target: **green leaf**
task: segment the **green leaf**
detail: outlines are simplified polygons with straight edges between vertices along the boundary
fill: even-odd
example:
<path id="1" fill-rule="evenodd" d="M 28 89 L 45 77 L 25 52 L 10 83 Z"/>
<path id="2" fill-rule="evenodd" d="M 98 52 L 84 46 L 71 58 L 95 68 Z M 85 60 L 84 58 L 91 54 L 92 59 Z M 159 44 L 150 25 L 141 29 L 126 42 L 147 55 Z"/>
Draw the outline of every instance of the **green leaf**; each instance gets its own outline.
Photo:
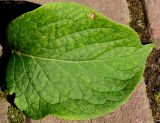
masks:
<path id="1" fill-rule="evenodd" d="M 8 89 L 11 95 L 14 91 L 16 95 L 15 104 L 20 110 L 24 111 L 26 115 L 34 119 L 39 119 L 49 114 L 65 119 L 72 119 L 80 120 L 89 119 L 104 115 L 113 111 L 126 102 L 138 83 L 140 82 L 144 70 L 147 57 L 153 48 L 153 44 L 143 45 L 140 42 L 138 35 L 130 28 L 112 21 L 93 9 L 87 7 L 76 3 L 50 3 L 52 4 L 47 4 L 35 10 L 22 15 L 11 22 L 8 28 L 8 40 L 13 52 L 9 62 L 6 76 Z"/>

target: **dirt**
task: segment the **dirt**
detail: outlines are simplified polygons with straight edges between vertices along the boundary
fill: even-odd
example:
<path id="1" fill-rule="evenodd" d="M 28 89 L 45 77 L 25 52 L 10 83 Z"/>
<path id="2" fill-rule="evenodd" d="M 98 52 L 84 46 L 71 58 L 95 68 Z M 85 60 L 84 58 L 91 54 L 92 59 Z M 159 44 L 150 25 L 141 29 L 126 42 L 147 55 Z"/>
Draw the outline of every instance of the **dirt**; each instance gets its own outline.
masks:
<path id="1" fill-rule="evenodd" d="M 156 123 L 159 123 L 160 121 L 160 50 L 158 50 L 154 49 L 150 56 L 149 56 L 146 69 L 145 70 L 144 77 L 145 75 L 145 81 L 147 85 L 147 93 L 149 98 L 150 104 L 151 110 L 152 108 L 152 113 L 154 117 Z"/>
<path id="2" fill-rule="evenodd" d="M 8 95 L 7 91 L 2 92 L 1 90 L 0 93 L 0 100 L 3 99 L 7 100 L 7 95 Z"/>
<path id="3" fill-rule="evenodd" d="M 145 16 L 147 16 L 145 12 L 144 6 L 144 2 L 143 4 L 142 0 L 127 0 L 129 9 L 130 11 L 130 16 L 131 20 L 130 23 L 130 27 L 131 27 L 139 34 L 141 41 L 144 44 L 152 42 L 150 41 L 151 37 L 149 30 L 147 17 Z"/>
<path id="4" fill-rule="evenodd" d="M 19 110 L 15 107 L 14 106 L 10 106 L 8 107 L 7 118 L 9 123 L 24 123 L 25 115 Z"/>
<path id="5" fill-rule="evenodd" d="M 154 49 L 148 58 L 145 71 L 144 74 L 145 81 L 147 89 L 146 89 L 150 104 L 150 108 L 151 108 L 155 123 L 160 123 L 160 50 L 158 50 Z M 151 30 L 149 26 L 147 14 L 146 13 L 145 4 L 144 0 L 127 0 L 130 12 L 130 16 L 131 20 L 130 25 L 139 35 L 141 39 L 142 44 L 152 43 L 151 42 L 151 37 L 150 30 Z"/>
<path id="6" fill-rule="evenodd" d="M 24 117 L 25 115 L 15 107 L 13 106 L 15 105 L 12 105 L 8 107 L 8 111 L 6 115 L 7 117 L 8 123 L 23 123 L 24 121 Z M 8 92 L 6 91 L 2 92 L 1 90 L 0 92 L 0 100 L 3 100 L 8 101 Z"/>

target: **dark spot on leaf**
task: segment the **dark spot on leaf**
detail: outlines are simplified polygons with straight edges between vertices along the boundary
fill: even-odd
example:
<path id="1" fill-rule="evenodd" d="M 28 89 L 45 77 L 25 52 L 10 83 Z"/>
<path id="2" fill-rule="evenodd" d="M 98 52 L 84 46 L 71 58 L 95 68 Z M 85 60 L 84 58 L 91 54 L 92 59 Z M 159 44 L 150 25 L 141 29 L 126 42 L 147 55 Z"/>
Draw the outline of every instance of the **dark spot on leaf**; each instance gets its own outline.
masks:
<path id="1" fill-rule="evenodd" d="M 90 17 L 91 19 L 95 19 L 96 18 L 96 14 L 94 13 L 92 13 Z"/>

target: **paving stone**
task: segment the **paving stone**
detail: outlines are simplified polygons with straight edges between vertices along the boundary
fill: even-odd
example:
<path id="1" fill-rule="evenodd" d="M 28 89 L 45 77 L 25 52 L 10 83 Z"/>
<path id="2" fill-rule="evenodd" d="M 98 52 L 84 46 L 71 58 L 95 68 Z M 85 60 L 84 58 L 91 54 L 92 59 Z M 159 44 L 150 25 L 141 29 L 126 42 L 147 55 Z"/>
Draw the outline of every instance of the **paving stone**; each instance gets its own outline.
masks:
<path id="1" fill-rule="evenodd" d="M 7 123 L 7 114 L 6 116 L 8 109 L 9 103 L 3 99 L 0 98 L 0 123 Z"/>
<path id="2" fill-rule="evenodd" d="M 44 0 L 46 1 L 42 0 L 30 0 L 28 1 L 32 1 L 36 3 L 42 4 L 52 2 L 77 2 L 82 4 L 87 5 L 94 8 L 110 18 L 111 18 L 116 21 L 119 22 L 120 22 L 127 25 L 129 24 L 129 17 L 128 6 L 126 2 L 126 0 L 114 0 L 116 1 L 112 0 Z"/>
<path id="3" fill-rule="evenodd" d="M 29 120 L 26 122 L 31 123 L 153 123 L 153 119 L 152 116 L 151 111 L 149 108 L 149 104 L 148 99 L 146 93 L 144 80 L 138 86 L 130 98 L 129 101 L 114 112 L 107 115 L 103 117 L 98 118 L 93 120 L 85 121 L 66 121 L 58 119 L 52 116 L 45 117 L 44 119 L 35 121 L 36 120 Z M 40 0 L 30 0 L 28 1 L 32 1 L 36 3 L 43 4 L 48 2 L 63 1 L 67 2 L 72 1 L 81 3 L 92 7 L 102 12 L 103 14 L 116 21 L 127 25 L 129 24 L 129 12 L 126 0 L 114 0 L 116 1 L 110 0 L 48 0 L 44 1 Z"/>
<path id="4" fill-rule="evenodd" d="M 151 30 L 152 37 L 155 42 L 156 43 L 158 44 L 158 48 L 160 48 L 160 0 L 145 0 L 145 4 L 147 12 L 149 22 Z"/>

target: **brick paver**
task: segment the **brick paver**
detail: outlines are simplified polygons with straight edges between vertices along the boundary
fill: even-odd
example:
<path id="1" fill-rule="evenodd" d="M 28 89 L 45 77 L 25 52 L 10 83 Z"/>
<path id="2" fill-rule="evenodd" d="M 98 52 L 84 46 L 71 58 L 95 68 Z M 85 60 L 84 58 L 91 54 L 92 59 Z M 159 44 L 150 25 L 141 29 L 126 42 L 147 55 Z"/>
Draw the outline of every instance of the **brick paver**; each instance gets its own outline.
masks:
<path id="1" fill-rule="evenodd" d="M 7 123 L 7 114 L 6 116 L 8 109 L 9 103 L 5 100 L 0 98 L 0 123 Z"/>
<path id="2" fill-rule="evenodd" d="M 108 17 L 111 18 L 116 21 L 127 25 L 129 24 L 129 16 L 128 7 L 126 1 L 127 0 L 43 0 L 45 1 L 41 0 L 27 0 L 30 1 L 34 1 L 36 3 L 45 4 L 43 3 L 54 2 L 76 2 L 87 5 L 101 12 Z"/>
<path id="3" fill-rule="evenodd" d="M 151 35 L 154 43 L 155 42 L 157 45 L 159 49 L 160 47 L 160 0 L 145 0 L 145 4 L 147 12 L 149 23 L 151 30 Z"/>

